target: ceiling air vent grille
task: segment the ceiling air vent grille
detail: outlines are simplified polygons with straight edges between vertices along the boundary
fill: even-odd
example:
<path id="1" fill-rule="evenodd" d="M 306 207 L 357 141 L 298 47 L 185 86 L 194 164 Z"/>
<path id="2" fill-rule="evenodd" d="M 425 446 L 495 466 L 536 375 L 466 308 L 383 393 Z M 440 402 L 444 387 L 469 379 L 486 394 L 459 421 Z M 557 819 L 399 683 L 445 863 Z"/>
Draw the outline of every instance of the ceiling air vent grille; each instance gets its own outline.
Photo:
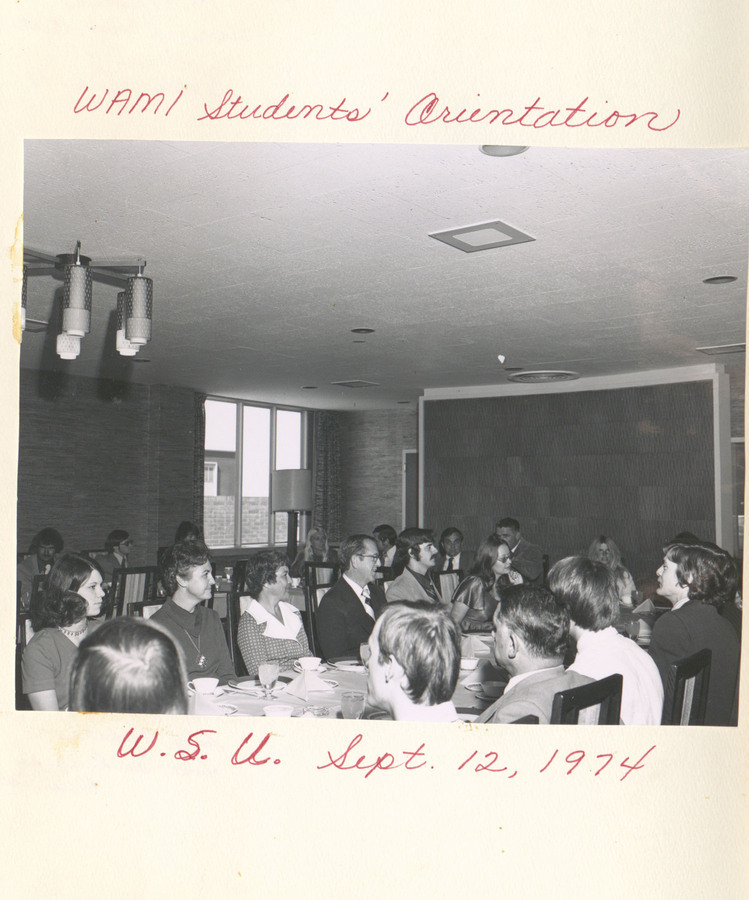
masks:
<path id="1" fill-rule="evenodd" d="M 710 356 L 714 356 L 725 355 L 735 353 L 745 352 L 746 347 L 746 343 L 737 343 L 731 344 L 708 346 L 695 348 L 700 352 Z"/>
<path id="2" fill-rule="evenodd" d="M 380 386 L 378 383 L 355 379 L 352 380 L 332 382 L 331 385 L 341 386 L 353 389 L 358 389 L 370 387 Z"/>
<path id="3" fill-rule="evenodd" d="M 525 370 L 508 375 L 508 379 L 514 382 L 527 383 L 543 383 L 567 381 L 575 380 L 580 377 L 578 373 L 560 370 Z"/>

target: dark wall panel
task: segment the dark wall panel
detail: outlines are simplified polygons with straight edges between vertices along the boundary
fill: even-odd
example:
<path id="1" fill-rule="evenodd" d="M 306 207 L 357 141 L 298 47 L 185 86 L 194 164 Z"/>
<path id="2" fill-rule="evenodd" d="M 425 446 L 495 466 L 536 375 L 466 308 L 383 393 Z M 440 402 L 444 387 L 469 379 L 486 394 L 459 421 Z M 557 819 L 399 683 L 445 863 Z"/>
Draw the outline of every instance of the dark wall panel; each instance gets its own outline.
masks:
<path id="1" fill-rule="evenodd" d="M 463 530 L 472 548 L 493 529 L 495 519 L 506 514 L 520 519 L 524 536 L 541 545 L 553 561 L 569 554 L 585 552 L 596 535 L 606 533 L 618 543 L 636 579 L 648 582 L 659 564 L 661 544 L 680 530 L 691 530 L 706 539 L 714 539 L 714 475 L 712 382 L 691 383 L 563 394 L 424 402 L 424 522 L 437 531 L 453 523 Z"/>

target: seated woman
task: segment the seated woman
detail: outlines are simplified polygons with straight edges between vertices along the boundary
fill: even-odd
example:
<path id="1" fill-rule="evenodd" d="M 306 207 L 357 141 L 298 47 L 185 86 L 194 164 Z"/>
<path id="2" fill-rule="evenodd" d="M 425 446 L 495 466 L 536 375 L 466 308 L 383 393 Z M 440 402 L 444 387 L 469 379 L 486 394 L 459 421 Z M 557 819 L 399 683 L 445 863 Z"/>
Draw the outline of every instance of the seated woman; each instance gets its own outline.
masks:
<path id="1" fill-rule="evenodd" d="M 491 534 L 479 546 L 470 574 L 460 583 L 453 594 L 450 614 L 454 622 L 462 627 L 463 632 L 492 632 L 492 618 L 499 599 L 501 587 L 522 582 L 522 576 L 510 568 L 510 547 L 495 534 Z"/>
<path id="2" fill-rule="evenodd" d="M 188 710 L 185 666 L 181 653 L 168 633 L 157 626 L 138 618 L 119 617 L 106 622 L 82 642 L 72 670 L 70 706 L 71 710 L 85 712 L 140 713 L 148 714 L 186 714 Z"/>
<path id="3" fill-rule="evenodd" d="M 188 677 L 217 677 L 221 685 L 236 677 L 221 621 L 217 612 L 202 605 L 211 598 L 214 582 L 208 548 L 201 541 L 185 540 L 165 550 L 160 561 L 162 584 L 169 598 L 150 620 L 166 629 L 184 654 Z"/>
<path id="4" fill-rule="evenodd" d="M 280 551 L 264 551 L 250 559 L 245 583 L 252 599 L 240 620 L 238 628 L 238 643 L 248 674 L 253 677 L 257 676 L 259 665 L 267 660 L 278 660 L 281 670 L 290 668 L 297 658 L 310 655 L 309 644 L 299 612 L 293 605 L 287 602 L 290 579 L 287 556 Z"/>
<path id="5" fill-rule="evenodd" d="M 329 547 L 328 536 L 324 529 L 316 526 L 311 528 L 307 535 L 305 545 L 297 554 L 290 568 L 291 575 L 295 578 L 300 578 L 304 576 L 305 562 L 323 563 L 328 562 L 335 566 L 339 561 L 335 550 Z"/>
<path id="6" fill-rule="evenodd" d="M 605 564 L 614 574 L 616 578 L 618 598 L 628 604 L 632 603 L 632 594 L 635 589 L 635 583 L 630 573 L 622 564 L 620 551 L 616 544 L 606 535 L 601 535 L 593 541 L 588 550 L 587 558 Z"/>
<path id="7" fill-rule="evenodd" d="M 71 554 L 65 554 L 56 561 L 50 573 L 47 588 L 33 622 L 35 634 L 25 649 L 22 658 L 22 676 L 23 690 L 33 710 L 63 710 L 68 708 L 70 674 L 81 642 L 94 625 L 89 626 L 88 617 L 99 616 L 104 595 L 101 573 L 91 560 Z"/>

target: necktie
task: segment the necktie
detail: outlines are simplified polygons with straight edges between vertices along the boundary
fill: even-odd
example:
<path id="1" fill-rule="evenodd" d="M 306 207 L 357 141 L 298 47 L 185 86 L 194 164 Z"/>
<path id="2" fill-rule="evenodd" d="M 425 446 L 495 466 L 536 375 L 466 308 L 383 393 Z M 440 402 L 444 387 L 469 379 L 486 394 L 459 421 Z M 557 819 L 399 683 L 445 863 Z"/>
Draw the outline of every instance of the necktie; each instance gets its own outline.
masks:
<path id="1" fill-rule="evenodd" d="M 370 600 L 370 592 L 368 586 L 364 586 L 362 589 L 361 596 L 362 603 L 366 612 L 374 619 L 375 617 L 374 611 L 368 601 Z"/>
<path id="2" fill-rule="evenodd" d="M 454 559 L 452 556 L 448 558 L 448 564 L 446 568 L 447 573 L 448 572 L 452 572 L 453 570 L 453 565 Z"/>

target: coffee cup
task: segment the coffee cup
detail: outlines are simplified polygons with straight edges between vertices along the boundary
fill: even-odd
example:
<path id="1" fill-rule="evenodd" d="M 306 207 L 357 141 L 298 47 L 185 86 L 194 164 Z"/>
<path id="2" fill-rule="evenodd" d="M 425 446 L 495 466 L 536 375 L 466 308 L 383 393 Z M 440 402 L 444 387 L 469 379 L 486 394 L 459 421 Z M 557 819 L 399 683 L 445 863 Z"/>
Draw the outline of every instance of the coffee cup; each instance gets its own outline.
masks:
<path id="1" fill-rule="evenodd" d="M 188 688 L 197 693 L 205 695 L 215 693 L 219 683 L 219 679 L 215 677 L 200 677 L 194 679 L 188 683 Z"/>
<path id="2" fill-rule="evenodd" d="M 299 667 L 304 670 L 316 670 L 319 666 L 321 662 L 321 658 L 308 656 L 298 658 Z"/>
<path id="3" fill-rule="evenodd" d="M 282 704 L 272 704 L 267 706 L 263 707 L 263 712 L 266 717 L 291 717 L 294 707 L 290 705 Z"/>

